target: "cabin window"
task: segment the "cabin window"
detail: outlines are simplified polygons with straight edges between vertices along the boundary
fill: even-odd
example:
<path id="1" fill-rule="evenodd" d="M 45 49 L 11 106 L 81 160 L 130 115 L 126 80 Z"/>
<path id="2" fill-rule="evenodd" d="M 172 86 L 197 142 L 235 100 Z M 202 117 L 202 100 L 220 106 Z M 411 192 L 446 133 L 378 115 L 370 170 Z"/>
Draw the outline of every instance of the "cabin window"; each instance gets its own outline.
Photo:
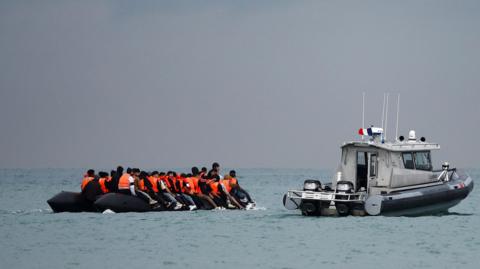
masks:
<path id="1" fill-rule="evenodd" d="M 407 152 L 402 154 L 403 158 L 404 166 L 406 169 L 415 169 L 414 165 L 413 156 L 411 152 Z"/>
<path id="2" fill-rule="evenodd" d="M 366 157 L 367 153 L 365 152 L 357 152 L 357 165 L 366 166 Z"/>
<path id="3" fill-rule="evenodd" d="M 433 169 L 432 168 L 430 156 L 430 152 L 426 151 L 421 151 L 423 152 L 415 152 L 414 155 L 415 162 L 415 166 L 417 170 L 425 170 L 429 171 Z"/>
<path id="4" fill-rule="evenodd" d="M 370 159 L 370 177 L 375 177 L 377 174 L 377 155 L 375 154 L 371 154 Z"/>

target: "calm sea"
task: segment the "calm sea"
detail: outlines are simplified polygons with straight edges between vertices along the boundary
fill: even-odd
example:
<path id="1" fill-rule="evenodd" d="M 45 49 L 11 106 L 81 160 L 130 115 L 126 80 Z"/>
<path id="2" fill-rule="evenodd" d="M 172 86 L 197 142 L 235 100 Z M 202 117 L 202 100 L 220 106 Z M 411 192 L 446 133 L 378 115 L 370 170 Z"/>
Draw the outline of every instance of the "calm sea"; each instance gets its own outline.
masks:
<path id="1" fill-rule="evenodd" d="M 441 216 L 405 217 L 348 217 L 342 218 L 302 217 L 298 212 L 285 210 L 282 205 L 282 195 L 287 189 L 300 187 L 304 178 L 311 177 L 326 179 L 331 177 L 329 171 L 313 170 L 238 169 L 240 184 L 249 191 L 257 202 L 259 209 L 250 211 L 209 211 L 109 214 L 87 213 L 52 213 L 45 201 L 61 190 L 78 191 L 83 170 L 70 169 L 12 170 L 0 170 L 0 268 L 232 268 L 480 268 L 480 204 L 479 183 L 480 170 L 468 170 L 476 183 L 476 188 L 466 200 L 450 210 L 450 214 Z"/>

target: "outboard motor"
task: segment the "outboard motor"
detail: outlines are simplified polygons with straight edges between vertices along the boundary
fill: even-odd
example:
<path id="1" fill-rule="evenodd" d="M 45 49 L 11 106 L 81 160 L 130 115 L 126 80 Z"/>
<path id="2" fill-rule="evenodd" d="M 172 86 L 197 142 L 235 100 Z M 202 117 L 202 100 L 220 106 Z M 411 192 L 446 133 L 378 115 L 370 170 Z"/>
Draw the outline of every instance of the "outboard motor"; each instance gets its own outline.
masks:
<path id="1" fill-rule="evenodd" d="M 336 192 L 339 193 L 353 193 L 353 183 L 348 181 L 338 181 L 337 183 Z"/>
<path id="2" fill-rule="evenodd" d="M 320 191 L 321 189 L 321 183 L 320 181 L 311 179 L 308 179 L 304 181 L 304 186 L 303 190 L 306 191 Z"/>
<path id="3" fill-rule="evenodd" d="M 337 196 L 335 197 L 340 198 L 344 198 L 341 194 L 344 194 L 353 193 L 354 187 L 352 182 L 348 181 L 338 181 L 337 184 L 336 190 Z M 345 216 L 349 215 L 350 211 L 350 208 L 348 204 L 339 202 L 335 202 L 335 206 L 338 214 L 340 216 Z M 345 198 L 347 198 L 347 196 L 344 197 Z"/>
<path id="4" fill-rule="evenodd" d="M 320 205 L 318 201 L 312 200 L 303 200 L 300 206 L 303 215 L 309 216 L 310 215 L 318 215 L 320 211 Z M 321 191 L 321 186 L 322 186 L 320 181 L 311 179 L 308 179 L 304 181 L 304 186 L 303 190 L 306 191 Z"/>

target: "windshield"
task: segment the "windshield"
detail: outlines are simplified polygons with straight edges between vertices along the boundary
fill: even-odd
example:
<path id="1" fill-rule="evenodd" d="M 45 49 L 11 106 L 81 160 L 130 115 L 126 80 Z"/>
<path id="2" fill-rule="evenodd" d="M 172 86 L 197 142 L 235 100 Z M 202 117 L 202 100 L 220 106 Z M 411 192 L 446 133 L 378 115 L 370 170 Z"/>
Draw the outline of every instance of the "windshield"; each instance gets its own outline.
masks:
<path id="1" fill-rule="evenodd" d="M 415 166 L 417 170 L 432 170 L 432 168 L 430 156 L 430 152 L 426 151 L 422 152 L 415 152 Z"/>

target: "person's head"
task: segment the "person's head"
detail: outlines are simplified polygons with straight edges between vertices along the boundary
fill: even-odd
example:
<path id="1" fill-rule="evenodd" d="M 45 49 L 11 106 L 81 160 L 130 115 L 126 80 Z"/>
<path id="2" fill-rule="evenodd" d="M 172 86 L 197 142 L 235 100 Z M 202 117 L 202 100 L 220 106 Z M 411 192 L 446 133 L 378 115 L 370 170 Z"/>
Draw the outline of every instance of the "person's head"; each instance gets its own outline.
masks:
<path id="1" fill-rule="evenodd" d="M 95 175 L 95 171 L 93 169 L 89 169 L 87 172 L 87 176 L 90 177 L 94 177 Z"/>
<path id="2" fill-rule="evenodd" d="M 151 174 L 151 176 L 157 177 L 159 175 L 158 171 L 153 171 Z"/>
<path id="3" fill-rule="evenodd" d="M 199 170 L 198 167 L 193 167 L 191 168 L 192 176 L 197 176 L 199 174 Z"/>
<path id="4" fill-rule="evenodd" d="M 219 164 L 215 162 L 215 163 L 212 164 L 212 170 L 216 170 L 220 175 L 220 165 Z"/>
<path id="5" fill-rule="evenodd" d="M 137 176 L 141 175 L 140 174 L 140 169 L 138 168 L 133 168 L 132 171 L 133 174 Z"/>
<path id="6" fill-rule="evenodd" d="M 122 166 L 118 166 L 116 172 L 119 176 L 120 175 L 123 174 L 124 168 Z"/>
<path id="7" fill-rule="evenodd" d="M 126 171 L 126 173 L 131 174 L 132 174 L 132 170 L 129 166 Z"/>
<path id="8" fill-rule="evenodd" d="M 193 176 L 193 175 L 189 173 L 190 174 L 186 174 L 186 177 L 189 178 Z"/>
<path id="9" fill-rule="evenodd" d="M 108 173 L 103 171 L 101 171 L 100 173 L 99 171 L 99 176 L 100 178 L 104 178 L 108 177 Z"/>
<path id="10" fill-rule="evenodd" d="M 236 177 L 236 171 L 235 170 L 231 170 L 229 173 L 230 176 L 234 178 Z"/>
<path id="11" fill-rule="evenodd" d="M 206 167 L 202 167 L 201 170 L 202 173 L 207 173 L 207 168 Z"/>
<path id="12" fill-rule="evenodd" d="M 165 176 L 167 174 L 165 172 L 161 172 L 160 171 L 159 176 Z"/>
<path id="13" fill-rule="evenodd" d="M 185 178 L 188 176 L 184 173 L 181 173 L 180 176 L 181 178 Z"/>
<path id="14" fill-rule="evenodd" d="M 116 171 L 115 170 L 111 170 L 110 172 L 110 176 L 113 177 L 116 175 Z"/>
<path id="15" fill-rule="evenodd" d="M 168 177 L 173 177 L 174 176 L 174 172 L 172 171 L 168 171 L 167 174 Z"/>
<path id="16" fill-rule="evenodd" d="M 139 174 L 140 179 L 145 179 L 147 177 L 148 173 L 144 171 L 141 171 Z"/>

